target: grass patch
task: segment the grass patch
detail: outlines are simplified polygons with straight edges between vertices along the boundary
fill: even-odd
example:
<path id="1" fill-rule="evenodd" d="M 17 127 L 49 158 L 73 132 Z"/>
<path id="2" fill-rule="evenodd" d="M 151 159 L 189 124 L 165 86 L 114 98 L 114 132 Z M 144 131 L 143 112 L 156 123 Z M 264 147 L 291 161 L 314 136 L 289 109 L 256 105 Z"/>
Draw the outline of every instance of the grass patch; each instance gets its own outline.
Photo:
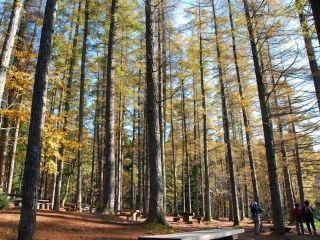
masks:
<path id="1" fill-rule="evenodd" d="M 316 228 L 319 229 L 320 229 L 320 221 L 315 221 Z"/>
<path id="2" fill-rule="evenodd" d="M 148 229 L 150 234 L 156 235 L 157 234 L 165 234 L 176 233 L 177 231 L 175 229 L 168 225 L 157 224 L 151 223 L 146 223 L 145 222 L 144 227 Z"/>

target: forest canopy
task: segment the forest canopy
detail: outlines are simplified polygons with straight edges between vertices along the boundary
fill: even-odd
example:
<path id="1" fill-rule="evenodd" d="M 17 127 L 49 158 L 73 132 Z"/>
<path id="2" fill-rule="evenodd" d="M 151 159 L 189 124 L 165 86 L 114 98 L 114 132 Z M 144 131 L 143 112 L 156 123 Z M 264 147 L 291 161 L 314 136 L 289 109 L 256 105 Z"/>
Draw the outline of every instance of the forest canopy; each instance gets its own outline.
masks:
<path id="1" fill-rule="evenodd" d="M 35 207 L 36 199 L 49 199 L 55 212 L 69 203 L 73 203 L 79 211 L 87 205 L 104 214 L 111 214 L 124 208 L 137 209 L 144 212 L 148 222 L 166 224 L 165 215 L 177 216 L 179 212 L 193 212 L 209 221 L 213 218 L 228 217 L 238 226 L 241 219 L 249 216 L 250 201 L 258 201 L 266 215 L 274 219 L 276 232 L 282 234 L 285 220 L 289 220 L 294 204 L 308 199 L 312 205 L 320 207 L 319 149 L 320 69 L 320 31 L 319 0 L 292 0 L 196 0 L 192 1 L 158 0 L 46 0 L 0 0 L 0 117 L 1 121 L 0 140 L 0 188 L 4 193 L 23 195 L 19 234 L 28 232 L 34 235 Z"/>

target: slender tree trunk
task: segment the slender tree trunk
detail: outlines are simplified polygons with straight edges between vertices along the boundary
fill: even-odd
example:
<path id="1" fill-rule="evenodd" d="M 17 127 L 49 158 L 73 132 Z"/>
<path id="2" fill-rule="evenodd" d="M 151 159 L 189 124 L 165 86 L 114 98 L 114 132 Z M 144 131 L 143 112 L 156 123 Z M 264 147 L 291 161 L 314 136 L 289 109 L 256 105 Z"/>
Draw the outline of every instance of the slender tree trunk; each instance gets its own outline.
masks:
<path id="1" fill-rule="evenodd" d="M 316 94 L 319 111 L 320 111 L 320 70 L 317 63 L 317 59 L 315 53 L 314 48 L 312 44 L 312 39 L 310 35 L 308 27 L 307 18 L 305 14 L 304 13 L 304 5 L 302 0 L 295 0 L 296 6 L 299 16 L 301 30 L 303 37 L 306 49 L 308 59 L 314 85 Z M 318 21 L 319 23 L 319 19 L 318 17 Z"/>
<path id="2" fill-rule="evenodd" d="M 4 174 L 5 176 L 3 167 L 5 166 L 5 160 L 7 156 L 8 137 L 9 135 L 9 121 L 8 117 L 4 116 L 2 120 L 2 124 L 0 132 L 1 133 L 0 144 L 0 192 L 1 192 L 3 187 L 4 181 L 3 182 L 4 176 L 3 178 Z"/>
<path id="3" fill-rule="evenodd" d="M 73 82 L 74 70 L 76 63 L 76 57 L 78 42 L 79 29 L 81 10 L 81 3 L 82 1 L 80 0 L 78 4 L 78 12 L 75 29 L 74 37 L 72 45 L 72 50 L 70 62 L 70 66 L 68 75 L 66 91 L 66 95 L 64 103 L 63 122 L 63 124 L 62 129 L 64 133 L 66 133 L 69 120 L 68 117 L 70 110 L 70 105 L 72 88 Z M 59 151 L 61 156 L 61 159 L 58 160 L 57 169 L 58 175 L 57 173 L 56 184 L 55 197 L 53 209 L 58 212 L 60 208 L 61 196 L 62 179 L 64 162 L 62 158 L 63 158 L 65 154 L 65 147 L 62 145 Z"/>
<path id="4" fill-rule="evenodd" d="M 186 208 L 187 206 L 186 211 L 190 213 L 192 211 L 191 206 L 191 192 L 190 165 L 190 160 L 188 148 L 188 138 L 187 133 L 186 116 L 185 111 L 186 113 L 185 104 L 185 93 L 184 80 L 181 85 L 182 91 L 182 127 L 183 137 L 184 151 L 185 155 L 183 156 L 185 160 L 185 171 L 186 181 L 184 185 L 186 186 L 187 194 L 186 203 L 187 201 Z"/>
<path id="5" fill-rule="evenodd" d="M 11 55 L 14 45 L 15 39 L 19 24 L 20 20 L 21 13 L 23 6 L 23 0 L 14 0 L 12 9 L 9 23 L 2 49 L 0 57 L 0 100 L 3 100 L 3 94 L 6 81 L 6 77 L 9 66 Z M 0 164 L 1 166 L 1 161 Z"/>
<path id="6" fill-rule="evenodd" d="M 225 89 L 224 76 L 222 68 L 222 64 L 220 46 L 218 29 L 214 0 L 211 1 L 212 4 L 213 16 L 214 19 L 216 46 L 218 65 L 219 78 L 220 84 L 220 89 L 222 108 L 223 123 L 224 133 L 224 141 L 227 147 L 227 158 L 229 167 L 230 183 L 232 201 L 233 217 L 234 226 L 238 226 L 240 222 L 239 215 L 239 209 L 237 189 L 236 181 L 235 176 L 235 171 L 233 158 L 231 142 L 228 115 L 228 111 L 227 106 Z"/>
<path id="7" fill-rule="evenodd" d="M 280 140 L 280 148 L 283 166 L 284 182 L 287 203 L 286 205 L 289 211 L 290 221 L 291 225 L 292 223 L 293 225 L 294 221 L 292 214 L 294 207 L 294 200 L 293 191 L 291 187 L 292 186 L 287 154 L 287 152 L 283 130 L 283 124 L 280 115 L 277 119 L 278 124 L 278 128 Z M 277 111 L 276 114 L 280 114 L 280 105 L 279 107 L 277 92 L 275 87 L 276 83 L 274 77 L 273 67 L 269 43 L 267 40 L 268 59 L 271 78 L 271 84 L 274 86 L 273 91 L 273 98 L 275 107 Z"/>
<path id="8" fill-rule="evenodd" d="M 167 7 L 167 3 L 166 0 L 161 0 L 161 16 L 162 30 L 161 34 L 162 34 L 161 38 L 162 46 L 162 65 L 161 63 L 162 71 L 162 122 L 163 120 L 162 127 L 162 133 L 161 137 L 162 141 L 162 162 L 163 184 L 163 197 L 164 208 L 163 210 L 165 214 L 166 212 L 166 208 L 167 204 L 166 197 L 167 199 L 166 188 L 166 153 L 165 149 L 166 135 L 166 102 L 167 72 L 167 50 L 166 43 L 167 45 L 166 30 L 167 32 L 166 27 L 167 26 L 166 21 L 166 16 L 165 12 Z"/>
<path id="9" fill-rule="evenodd" d="M 115 39 L 116 35 L 116 20 L 117 8 L 118 0 L 112 0 L 110 20 L 110 25 L 108 45 L 107 65 L 106 72 L 106 79 L 107 83 L 106 92 L 105 127 L 105 168 L 104 191 L 104 210 L 106 213 L 110 213 L 114 212 L 115 202 L 115 161 L 114 138 L 114 79 L 113 80 L 114 70 L 113 64 L 114 56 L 114 51 L 113 53 Z"/>
<path id="10" fill-rule="evenodd" d="M 82 151 L 83 145 L 83 138 L 84 116 L 84 108 L 85 82 L 86 76 L 87 46 L 88 32 L 89 28 L 88 24 L 89 18 L 89 0 L 85 0 L 85 18 L 83 38 L 82 54 L 81 63 L 80 87 L 79 113 L 79 126 L 78 139 L 79 147 L 78 154 L 77 159 L 78 157 L 77 186 L 77 209 L 81 212 L 82 208 L 81 203 L 82 205 L 82 169 L 83 149 Z"/>
<path id="11" fill-rule="evenodd" d="M 153 75 L 153 30 L 152 26 L 153 22 L 153 12 L 152 7 L 154 4 L 153 0 L 145 0 L 146 31 L 146 81 L 147 85 L 146 92 L 146 104 L 147 130 L 147 142 L 148 150 L 147 161 L 149 162 L 150 180 L 149 210 L 146 222 L 153 223 L 167 224 L 164 216 L 163 207 L 163 182 L 161 160 L 161 149 L 159 131 L 158 113 L 157 98 L 158 100 L 156 82 Z"/>
<path id="12" fill-rule="evenodd" d="M 237 49 L 236 45 L 235 32 L 233 18 L 232 9 L 230 0 L 228 0 L 229 14 L 232 38 L 232 44 L 235 67 L 238 85 L 238 91 L 239 91 L 241 107 L 243 119 L 245 127 L 245 132 L 247 147 L 247 151 L 250 165 L 251 175 L 252 184 L 254 197 L 254 200 L 258 203 L 260 202 L 259 197 L 259 193 L 257 180 L 256 173 L 255 162 L 253 153 L 252 149 L 251 136 L 251 129 L 250 122 L 247 110 L 244 103 L 246 99 L 243 89 L 242 83 L 240 75 L 240 71 L 239 67 Z"/>
<path id="13" fill-rule="evenodd" d="M 318 0 L 309 0 L 310 3 L 312 8 L 313 15 L 315 26 L 317 33 L 319 44 L 320 46 L 320 1 Z"/>
<path id="14" fill-rule="evenodd" d="M 260 103 L 261 111 L 261 115 L 262 119 L 266 152 L 268 168 L 270 190 L 271 194 L 271 199 L 274 222 L 274 226 L 275 232 L 279 235 L 284 235 L 284 229 L 283 212 L 281 206 L 281 199 L 277 169 L 277 163 L 275 153 L 274 139 L 273 132 L 273 127 L 269 103 L 268 103 L 266 98 L 267 94 L 266 88 L 264 84 L 263 77 L 260 65 L 256 41 L 255 39 L 253 25 L 252 25 L 248 2 L 247 0 L 243 0 L 244 7 L 251 47 L 252 52 L 256 78 Z"/>
<path id="15" fill-rule="evenodd" d="M 20 123 L 20 119 L 17 119 L 16 122 L 14 137 L 14 141 L 13 143 L 11 157 L 10 162 L 9 175 L 8 182 L 7 193 L 10 194 L 11 194 L 12 188 L 13 179 L 14 173 L 15 159 L 17 147 L 18 139 L 19 135 Z"/>
<path id="16" fill-rule="evenodd" d="M 305 200 L 304 187 L 302 171 L 301 160 L 300 156 L 299 147 L 296 129 L 295 126 L 294 122 L 292 119 L 291 126 L 291 130 L 293 135 L 294 141 L 294 154 L 296 169 L 297 180 L 299 189 L 299 198 L 301 205 L 302 205 Z M 290 112 L 290 114 L 293 114 L 293 111 L 290 96 L 288 96 L 288 101 Z"/>
<path id="17" fill-rule="evenodd" d="M 135 159 L 136 153 L 135 155 L 136 143 L 136 108 L 134 107 L 133 119 L 132 123 L 133 127 L 132 128 L 132 155 L 131 162 L 130 181 L 130 208 L 133 209 L 134 209 L 135 203 L 135 193 L 134 174 L 134 165 Z"/>
<path id="18" fill-rule="evenodd" d="M 25 165 L 23 178 L 22 197 L 22 204 L 18 235 L 18 240 L 30 239 L 34 239 L 36 223 L 37 195 L 37 185 L 41 155 L 41 143 L 44 125 L 46 104 L 47 81 L 48 77 L 47 77 L 52 45 L 52 39 L 54 27 L 56 11 L 56 0 L 47 0 L 44 17 L 37 63 L 31 110 L 31 115 L 28 141 Z"/>
<path id="19" fill-rule="evenodd" d="M 122 174 L 123 156 L 122 144 L 123 116 L 123 100 L 122 94 L 120 91 L 119 96 L 119 103 L 118 110 L 119 108 L 117 123 L 118 121 L 118 131 L 117 136 L 118 134 L 117 141 L 117 154 L 116 175 L 116 184 L 117 186 L 115 192 L 116 193 L 115 200 L 115 209 L 119 211 L 120 209 L 121 211 L 122 193 Z"/>
<path id="20" fill-rule="evenodd" d="M 204 193 L 204 204 L 205 202 L 204 209 L 204 214 L 205 212 L 204 219 L 206 221 L 211 221 L 211 204 L 210 195 L 209 172 L 209 164 L 208 155 L 207 124 L 207 120 L 206 97 L 206 93 L 204 81 L 204 73 L 203 60 L 202 31 L 202 27 L 201 12 L 200 3 L 198 3 L 199 25 L 199 60 L 200 71 L 201 91 L 202 108 L 203 134 L 203 145 L 204 151 L 203 149 L 204 165 L 204 186 L 205 184 Z"/>
<path id="21" fill-rule="evenodd" d="M 171 146 L 172 156 L 173 176 L 173 187 L 174 203 L 173 208 L 174 206 L 173 212 L 173 216 L 178 216 L 178 205 L 177 186 L 177 171 L 176 154 L 175 147 L 176 149 L 175 142 L 175 131 L 173 117 L 173 85 L 171 75 L 170 76 L 170 85 L 171 93 L 170 102 L 170 115 L 171 135 Z"/>
<path id="22" fill-rule="evenodd" d="M 142 211 L 143 209 L 143 156 L 142 151 L 143 153 L 142 146 L 142 141 L 141 137 L 142 133 L 142 129 L 141 112 L 140 108 L 141 104 L 140 98 L 141 90 L 141 69 L 139 69 L 139 76 L 138 95 L 138 100 L 137 100 L 139 108 L 138 111 L 138 147 L 138 190 L 137 205 L 137 209 Z"/>

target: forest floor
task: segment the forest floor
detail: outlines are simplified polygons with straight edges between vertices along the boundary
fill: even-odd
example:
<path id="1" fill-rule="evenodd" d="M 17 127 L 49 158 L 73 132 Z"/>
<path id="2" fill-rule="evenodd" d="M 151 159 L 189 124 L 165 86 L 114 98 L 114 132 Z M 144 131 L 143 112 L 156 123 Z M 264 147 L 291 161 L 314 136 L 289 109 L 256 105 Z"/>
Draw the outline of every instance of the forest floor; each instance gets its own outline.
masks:
<path id="1" fill-rule="evenodd" d="M 65 212 L 56 213 L 43 210 L 39 210 L 37 214 L 37 225 L 36 240 L 47 240 L 51 239 L 58 240 L 71 240 L 75 239 L 92 240 L 107 240 L 138 239 L 139 236 L 172 232 L 181 232 L 192 231 L 211 228 L 228 228 L 232 227 L 232 222 L 226 221 L 213 221 L 209 223 L 202 223 L 198 224 L 195 220 L 192 224 L 174 223 L 169 216 L 167 220 L 171 227 L 163 228 L 156 227 L 151 225 L 143 224 L 143 222 L 131 222 L 119 217 L 110 217 L 87 213 Z M 240 227 L 245 229 L 245 233 L 239 235 L 239 240 L 252 240 L 256 239 L 267 240 L 279 239 L 294 240 L 313 240 L 320 239 L 319 235 L 315 236 L 309 235 L 297 236 L 293 226 L 291 231 L 286 236 L 282 237 L 273 236 L 268 230 L 270 225 L 264 223 L 264 228 L 265 232 L 258 236 L 254 234 L 252 221 L 249 219 L 242 221 Z M 17 239 L 17 231 L 20 214 L 19 209 L 12 209 L 0 212 L 0 240 L 10 240 Z"/>

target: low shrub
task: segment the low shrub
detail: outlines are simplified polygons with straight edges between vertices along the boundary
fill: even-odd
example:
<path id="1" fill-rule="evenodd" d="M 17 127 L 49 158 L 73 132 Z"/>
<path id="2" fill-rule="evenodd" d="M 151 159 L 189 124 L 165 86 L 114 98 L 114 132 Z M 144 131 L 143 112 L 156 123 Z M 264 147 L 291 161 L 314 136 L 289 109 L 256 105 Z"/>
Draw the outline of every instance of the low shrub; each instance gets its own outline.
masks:
<path id="1" fill-rule="evenodd" d="M 8 199 L 7 195 L 3 193 L 0 193 L 0 210 L 7 209 L 9 208 L 10 204 L 10 199 Z"/>

